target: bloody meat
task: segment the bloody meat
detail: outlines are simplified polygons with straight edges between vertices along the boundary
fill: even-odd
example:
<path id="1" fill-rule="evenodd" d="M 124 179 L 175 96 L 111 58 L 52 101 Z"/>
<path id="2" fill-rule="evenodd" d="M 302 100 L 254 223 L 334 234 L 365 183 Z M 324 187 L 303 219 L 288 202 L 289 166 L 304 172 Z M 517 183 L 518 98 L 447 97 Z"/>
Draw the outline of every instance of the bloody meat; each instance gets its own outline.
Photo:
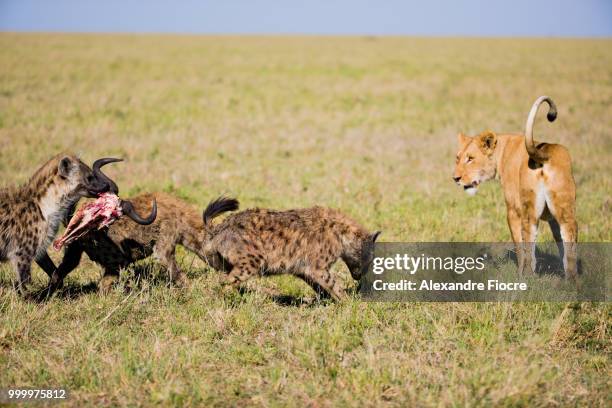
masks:
<path id="1" fill-rule="evenodd" d="M 116 194 L 110 193 L 103 193 L 96 200 L 81 207 L 71 219 L 62 236 L 53 242 L 53 246 L 55 250 L 59 250 L 65 245 L 70 243 L 86 234 L 90 230 L 103 228 L 110 225 L 116 220 L 123 215 L 121 200 Z"/>

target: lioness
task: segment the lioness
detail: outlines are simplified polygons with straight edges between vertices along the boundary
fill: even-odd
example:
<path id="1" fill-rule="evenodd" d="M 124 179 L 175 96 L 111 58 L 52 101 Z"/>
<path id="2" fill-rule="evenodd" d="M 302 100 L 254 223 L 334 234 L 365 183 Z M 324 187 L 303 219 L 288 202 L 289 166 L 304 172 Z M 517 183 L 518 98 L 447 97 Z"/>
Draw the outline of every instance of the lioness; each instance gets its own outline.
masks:
<path id="1" fill-rule="evenodd" d="M 557 110 L 553 101 L 548 96 L 541 96 L 533 104 L 526 123 L 525 136 L 518 134 L 496 134 L 490 130 L 473 137 L 458 133 L 459 151 L 456 157 L 456 164 L 453 176 L 454 181 L 469 194 L 474 196 L 480 183 L 498 176 L 501 181 L 507 207 L 507 220 L 517 252 L 519 274 L 536 271 L 535 242 L 537 237 L 538 223 L 540 219 L 547 220 L 562 256 L 566 279 L 577 279 L 576 259 L 577 225 L 575 215 L 575 202 L 576 188 L 572 173 L 570 156 L 567 148 L 559 144 L 535 143 L 533 139 L 533 126 L 539 106 L 545 101 L 550 107 L 546 118 L 551 122 L 556 119 Z"/>

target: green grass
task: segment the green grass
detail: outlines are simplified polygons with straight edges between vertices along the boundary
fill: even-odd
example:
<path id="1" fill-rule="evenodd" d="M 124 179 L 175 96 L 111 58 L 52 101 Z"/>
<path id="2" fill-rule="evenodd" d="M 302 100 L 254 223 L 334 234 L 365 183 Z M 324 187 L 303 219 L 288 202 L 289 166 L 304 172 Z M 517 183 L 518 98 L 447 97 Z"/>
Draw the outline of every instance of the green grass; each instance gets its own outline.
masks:
<path id="1" fill-rule="evenodd" d="M 23 183 L 41 163 L 60 150 L 74 150 L 88 162 L 102 156 L 121 156 L 127 160 L 108 170 L 125 196 L 155 189 L 171 192 L 203 208 L 210 199 L 223 193 L 238 196 L 243 206 L 287 208 L 317 204 L 339 207 L 371 229 L 383 229 L 383 241 L 510 241 L 501 189 L 497 183 L 484 184 L 476 197 L 469 198 L 451 182 L 457 132 L 522 131 L 531 102 L 542 93 L 552 96 L 559 108 L 559 119 L 551 125 L 540 117 L 535 130 L 536 139 L 565 144 L 571 151 L 578 190 L 579 240 L 611 241 L 612 42 L 608 40 L 492 40 L 480 39 L 218 37 L 0 34 L 0 183 Z M 87 260 L 70 276 L 63 294 L 42 305 L 22 300 L 12 290 L 13 273 L 6 264 L 0 268 L 0 386 L 64 386 L 71 392 L 67 405 L 240 405 L 501 406 L 610 405 L 610 326 L 612 310 L 608 304 L 584 304 L 571 308 L 559 303 L 475 304 L 365 303 L 356 298 L 339 304 L 281 305 L 256 290 L 273 285 L 299 298 L 312 295 L 304 285 L 288 277 L 251 282 L 252 292 L 238 294 L 221 291 L 219 275 L 181 250 L 180 262 L 191 280 L 185 290 L 167 289 L 157 274 L 138 280 L 127 270 L 118 289 L 105 297 L 94 292 L 100 269 Z M 35 266 L 34 289 L 45 285 L 45 275 Z M 551 234 L 542 226 L 540 240 L 551 240 Z M 338 265 L 337 270 L 350 284 L 348 274 Z"/>

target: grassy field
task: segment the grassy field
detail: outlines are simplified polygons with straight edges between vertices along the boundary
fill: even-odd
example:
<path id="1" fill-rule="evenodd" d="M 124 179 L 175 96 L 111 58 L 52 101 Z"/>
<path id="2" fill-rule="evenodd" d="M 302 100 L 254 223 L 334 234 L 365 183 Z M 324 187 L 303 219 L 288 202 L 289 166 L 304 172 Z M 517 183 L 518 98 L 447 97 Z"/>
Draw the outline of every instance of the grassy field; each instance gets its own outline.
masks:
<path id="1" fill-rule="evenodd" d="M 612 241 L 612 40 L 526 40 L 375 38 L 321 38 L 38 35 L 0 34 L 0 184 L 24 183 L 39 165 L 61 150 L 73 150 L 89 163 L 100 156 L 120 156 L 127 160 L 107 171 L 119 184 L 123 197 L 146 191 L 169 191 L 200 207 L 221 193 L 238 196 L 243 206 L 286 208 L 319 204 L 341 208 L 371 229 L 382 229 L 382 241 L 510 241 L 501 189 L 497 183 L 484 184 L 476 197 L 467 197 L 451 180 L 457 132 L 522 131 L 531 102 L 542 93 L 552 96 L 559 108 L 559 120 L 549 125 L 541 114 L 534 133 L 539 140 L 563 143 L 572 153 L 578 190 L 579 240 Z M 340 405 L 391 406 L 609 406 L 612 402 L 610 367 L 612 308 L 607 304 L 583 304 L 570 308 L 558 303 L 477 304 L 365 303 L 356 298 L 337 304 L 283 305 L 255 290 L 259 287 L 276 287 L 298 299 L 312 295 L 304 284 L 287 277 L 252 282 L 253 291 L 243 294 L 221 293 L 220 276 L 183 250 L 179 257 L 191 281 L 184 290 L 166 288 L 160 276 L 135 281 L 127 270 L 118 289 L 105 297 L 97 294 L 95 285 L 101 270 L 86 259 L 68 279 L 65 292 L 43 304 L 23 300 L 12 291 L 13 271 L 6 265 L 0 267 L 0 387 L 62 386 L 70 390 L 67 405 L 182 405 L 186 404 L 326 407 Z M 33 289 L 44 287 L 47 277 L 35 266 Z M 351 284 L 348 273 L 339 264 L 335 270 Z M 551 233 L 542 226 L 540 240 L 551 240 Z"/>

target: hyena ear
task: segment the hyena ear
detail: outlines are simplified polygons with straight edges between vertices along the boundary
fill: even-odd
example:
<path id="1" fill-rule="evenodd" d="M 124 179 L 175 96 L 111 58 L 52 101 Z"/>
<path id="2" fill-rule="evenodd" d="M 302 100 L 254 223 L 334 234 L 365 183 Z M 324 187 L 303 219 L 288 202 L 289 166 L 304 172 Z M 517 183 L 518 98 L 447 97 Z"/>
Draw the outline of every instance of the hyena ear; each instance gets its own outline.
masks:
<path id="1" fill-rule="evenodd" d="M 497 137 L 495 133 L 489 130 L 482 133 L 478 136 L 478 145 L 481 150 L 486 154 L 491 154 L 495 149 L 497 142 Z"/>
<path id="2" fill-rule="evenodd" d="M 71 159 L 70 158 L 66 156 L 61 159 L 58 165 L 58 171 L 60 176 L 66 178 L 69 176 L 72 165 Z"/>
<path id="3" fill-rule="evenodd" d="M 457 139 L 460 146 L 462 146 L 462 147 L 466 145 L 470 142 L 472 138 L 470 136 L 466 136 L 463 132 L 459 132 L 457 135 Z"/>
<path id="4" fill-rule="evenodd" d="M 376 242 L 376 241 L 378 237 L 381 233 L 383 231 L 376 231 L 376 232 L 372 234 L 370 238 L 371 238 L 371 242 Z"/>

